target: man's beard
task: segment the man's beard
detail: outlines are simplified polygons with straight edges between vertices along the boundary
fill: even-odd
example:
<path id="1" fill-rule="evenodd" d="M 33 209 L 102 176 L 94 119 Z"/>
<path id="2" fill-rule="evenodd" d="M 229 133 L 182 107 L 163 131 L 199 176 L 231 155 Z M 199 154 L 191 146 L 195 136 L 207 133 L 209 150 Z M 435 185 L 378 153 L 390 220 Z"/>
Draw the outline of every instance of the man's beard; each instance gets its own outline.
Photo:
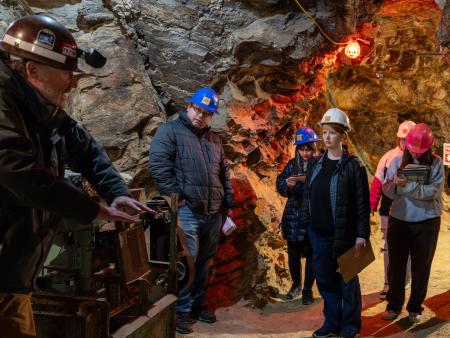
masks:
<path id="1" fill-rule="evenodd" d="M 68 92 L 65 93 L 65 107 L 63 108 L 66 112 L 70 114 L 73 110 L 73 108 L 76 104 L 76 97 L 79 93 L 75 88 L 71 88 Z"/>
<path id="2" fill-rule="evenodd" d="M 64 92 L 58 91 L 54 91 L 47 89 L 42 93 L 41 94 L 52 104 L 64 110 L 68 108 L 70 104 L 69 104 L 71 93 L 72 92 L 70 87 L 65 91 Z"/>

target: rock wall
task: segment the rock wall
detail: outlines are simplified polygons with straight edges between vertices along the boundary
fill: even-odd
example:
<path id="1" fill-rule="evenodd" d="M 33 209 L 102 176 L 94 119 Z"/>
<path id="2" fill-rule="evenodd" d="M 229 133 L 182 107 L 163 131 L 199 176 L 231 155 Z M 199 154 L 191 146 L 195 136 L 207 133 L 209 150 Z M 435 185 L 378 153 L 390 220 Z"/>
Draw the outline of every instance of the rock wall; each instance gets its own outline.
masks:
<path id="1" fill-rule="evenodd" d="M 450 49 L 450 1 L 446 0 L 443 0 L 439 2 L 439 4 L 442 9 L 441 18 L 438 29 L 437 30 L 437 38 L 440 44 L 448 49 Z"/>
<path id="2" fill-rule="evenodd" d="M 434 38 L 434 34 L 440 18 L 440 10 L 434 1 L 422 1 L 407 0 L 386 2 L 374 16 L 372 27 L 361 32 L 363 38 L 373 41 L 373 52 L 359 62 L 342 66 L 329 72 L 327 76 L 327 89 L 330 102 L 350 112 L 355 131 L 350 138 L 368 164 L 376 164 L 381 154 L 391 148 L 396 142 L 395 135 L 398 124 L 406 119 L 427 123 L 432 126 L 436 138 L 435 147 L 442 155 L 442 144 L 449 141 L 450 112 L 449 108 L 450 96 L 450 71 L 447 60 Z"/>
<path id="3" fill-rule="evenodd" d="M 223 73 L 227 73 L 232 68 L 246 68 L 257 64 L 273 66 L 289 63 L 293 66 L 297 65 L 299 60 L 305 57 L 314 55 L 315 50 L 326 45 L 314 29 L 311 21 L 301 14 L 286 1 L 235 1 L 231 0 L 169 1 L 116 0 L 111 2 L 112 9 L 120 19 L 127 32 L 139 41 L 140 51 L 146 55 L 150 74 L 163 102 L 170 114 L 184 106 L 183 99 L 200 86 L 212 82 Z M 328 29 L 343 32 L 349 32 L 349 21 L 337 19 L 337 8 L 343 7 L 332 2 L 320 0 L 312 11 Z M 223 85 L 217 84 L 216 89 L 222 89 Z"/>
<path id="4" fill-rule="evenodd" d="M 70 111 L 103 145 L 119 169 L 133 176 L 132 185 L 153 187 L 146 176 L 147 149 L 157 125 L 186 105 L 184 101 L 197 87 L 211 85 L 220 92 L 222 113 L 213 120 L 213 128 L 223 135 L 238 206 L 232 213 L 239 229 L 228 238 L 222 238 L 210 281 L 209 297 L 213 307 L 230 305 L 244 296 L 260 307 L 277 289 L 286 290 L 290 286 L 285 245 L 278 227 L 285 201 L 276 194 L 274 186 L 275 178 L 293 152 L 293 132 L 304 123 L 314 126 L 328 106 L 339 106 L 349 113 L 354 130 L 348 144 L 364 161 L 371 173 L 382 154 L 395 144 L 395 131 L 399 122 L 407 118 L 429 123 L 437 135 L 436 150 L 440 153 L 443 142 L 450 142 L 448 130 L 450 124 L 448 55 L 445 46 L 448 40 L 448 3 L 429 0 L 301 1 L 308 13 L 314 16 L 332 40 L 339 42 L 361 37 L 362 56 L 352 61 L 345 56 L 342 45 L 332 44 L 292 1 L 284 0 L 76 0 L 24 1 L 0 0 L 0 32 L 14 18 L 30 12 L 50 14 L 70 28 L 82 47 L 94 46 L 110 58 L 107 66 L 102 70 L 83 69 Z M 447 194 L 444 224 L 450 224 L 449 201 Z M 374 243 L 379 242 L 379 231 L 374 218 Z"/>
<path id="5" fill-rule="evenodd" d="M 17 18 L 25 15 L 32 14 L 32 10 L 25 1 L 17 0 L 19 1 L 11 1 L 1 0 L 0 3 L 1 14 L 0 17 L 0 32 L 3 33 L 4 31 L 11 22 Z"/>
<path id="6" fill-rule="evenodd" d="M 141 186 L 149 184 L 146 172 L 148 144 L 157 127 L 165 118 L 164 107 L 160 104 L 157 94 L 145 69 L 143 59 L 135 47 L 135 43 L 124 35 L 119 21 L 101 0 L 71 1 L 11 1 L 2 0 L 0 4 L 1 10 L 0 28 L 2 32 L 13 19 L 29 13 L 50 15 L 66 26 L 74 35 L 79 45 L 85 48 L 95 47 L 109 59 L 106 65 L 103 69 L 93 69 L 80 62 L 80 68 L 85 72 L 78 75 L 78 88 L 73 94 L 73 103 L 68 110 L 71 115 L 90 131 L 104 148 L 120 171 L 133 177 L 131 186 Z"/>

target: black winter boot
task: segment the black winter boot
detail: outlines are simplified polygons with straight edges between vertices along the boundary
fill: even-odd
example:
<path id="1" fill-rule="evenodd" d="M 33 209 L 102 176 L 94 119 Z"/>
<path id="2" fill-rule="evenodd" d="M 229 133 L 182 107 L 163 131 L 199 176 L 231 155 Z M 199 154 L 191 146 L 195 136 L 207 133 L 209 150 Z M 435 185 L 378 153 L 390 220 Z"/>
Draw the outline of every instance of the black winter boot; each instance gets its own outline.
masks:
<path id="1" fill-rule="evenodd" d="M 312 290 L 303 290 L 302 293 L 302 304 L 304 305 L 308 305 L 314 303 L 314 300 Z"/>
<path id="2" fill-rule="evenodd" d="M 208 307 L 207 306 L 203 306 L 195 307 L 193 306 L 191 310 L 191 317 L 197 320 L 202 322 L 211 324 L 217 321 L 215 314 L 208 311 Z"/>
<path id="3" fill-rule="evenodd" d="M 177 310 L 176 315 L 176 332 L 180 334 L 188 334 L 193 332 L 192 325 L 192 321 L 190 317 L 188 312 L 178 312 Z"/>

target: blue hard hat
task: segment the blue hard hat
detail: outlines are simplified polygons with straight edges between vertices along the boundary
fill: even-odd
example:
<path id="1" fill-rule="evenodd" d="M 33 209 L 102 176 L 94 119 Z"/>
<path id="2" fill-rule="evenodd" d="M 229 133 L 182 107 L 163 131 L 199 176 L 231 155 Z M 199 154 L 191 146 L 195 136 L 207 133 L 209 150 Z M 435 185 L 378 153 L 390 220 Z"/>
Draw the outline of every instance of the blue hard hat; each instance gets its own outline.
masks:
<path id="1" fill-rule="evenodd" d="M 197 90 L 193 96 L 186 100 L 192 103 L 215 114 L 219 114 L 218 110 L 219 106 L 219 99 L 217 93 L 213 89 L 209 88 L 202 88 Z"/>
<path id="2" fill-rule="evenodd" d="M 295 134 L 295 138 L 294 143 L 296 145 L 306 144 L 307 143 L 320 141 L 317 135 L 314 130 L 308 127 L 302 127 L 297 130 Z"/>

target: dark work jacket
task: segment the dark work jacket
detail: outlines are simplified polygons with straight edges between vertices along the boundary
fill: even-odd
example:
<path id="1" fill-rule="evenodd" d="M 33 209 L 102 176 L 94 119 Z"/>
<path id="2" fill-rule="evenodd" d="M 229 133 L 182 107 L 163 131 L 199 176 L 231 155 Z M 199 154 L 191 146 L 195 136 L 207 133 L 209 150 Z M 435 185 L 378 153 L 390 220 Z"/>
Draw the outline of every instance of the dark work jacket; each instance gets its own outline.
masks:
<path id="1" fill-rule="evenodd" d="M 332 177 L 330 187 L 330 194 L 331 208 L 334 221 L 334 232 L 333 257 L 337 258 L 355 245 L 356 238 L 359 237 L 369 240 L 370 234 L 370 213 L 369 188 L 366 170 L 362 162 L 356 157 L 344 153 L 338 163 L 335 171 Z M 303 201 L 299 218 L 301 227 L 309 227 L 313 229 L 311 222 L 310 205 L 310 188 L 321 169 L 324 157 L 328 155 L 326 151 L 321 158 L 308 172 L 307 178 L 304 191 Z"/>
<path id="2" fill-rule="evenodd" d="M 231 208 L 233 196 L 230 180 L 228 167 L 224 160 L 224 152 L 220 136 L 208 128 L 199 130 L 194 127 L 188 117 L 186 112 L 179 112 L 179 118 L 161 125 L 158 129 L 151 143 L 149 154 L 149 174 L 154 180 L 160 194 L 167 197 L 172 193 L 178 193 L 180 199 L 185 199 L 187 204 L 194 213 L 209 215 L 220 212 L 222 208 Z"/>
<path id="3" fill-rule="evenodd" d="M 101 150 L 91 136 L 62 110 L 51 105 L 32 87 L 22 78 L 11 71 L 4 63 L 0 60 L 0 246 L 0 292 L 28 292 L 34 289 L 36 275 L 40 272 L 62 218 L 69 218 L 77 222 L 85 224 L 93 220 L 100 209 L 98 204 L 89 198 L 84 193 L 63 178 L 66 163 L 72 170 L 82 174 L 102 196 L 110 200 L 117 196 L 130 194 L 127 187 L 105 153 Z"/>
<path id="4" fill-rule="evenodd" d="M 278 175 L 276 182 L 276 187 L 279 194 L 288 198 L 283 212 L 281 226 L 283 236 L 285 240 L 295 242 L 303 241 L 306 233 L 306 228 L 301 228 L 299 222 L 299 216 L 302 199 L 303 199 L 304 183 L 298 181 L 293 189 L 287 186 L 286 179 L 291 176 L 296 174 L 307 173 L 300 169 L 299 172 L 295 172 L 295 158 L 289 161 L 280 175 Z M 315 160 L 311 159 L 308 163 L 309 168 Z"/>

